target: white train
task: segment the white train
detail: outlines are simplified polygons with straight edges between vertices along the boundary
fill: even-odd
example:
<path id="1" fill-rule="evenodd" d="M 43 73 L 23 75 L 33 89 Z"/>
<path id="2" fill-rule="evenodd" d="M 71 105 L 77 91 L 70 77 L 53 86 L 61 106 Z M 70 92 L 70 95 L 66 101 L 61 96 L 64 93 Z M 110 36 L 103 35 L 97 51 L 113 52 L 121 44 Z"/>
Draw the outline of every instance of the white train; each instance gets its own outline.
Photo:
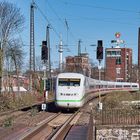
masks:
<path id="1" fill-rule="evenodd" d="M 79 73 L 62 73 L 58 74 L 56 82 L 56 93 L 55 102 L 56 106 L 63 108 L 78 108 L 82 106 L 87 100 L 88 95 L 90 95 L 91 91 L 93 94 L 93 91 L 106 90 L 128 90 L 135 91 L 139 90 L 139 84 L 137 83 L 118 82 L 114 82 L 98 80 L 87 77 Z"/>

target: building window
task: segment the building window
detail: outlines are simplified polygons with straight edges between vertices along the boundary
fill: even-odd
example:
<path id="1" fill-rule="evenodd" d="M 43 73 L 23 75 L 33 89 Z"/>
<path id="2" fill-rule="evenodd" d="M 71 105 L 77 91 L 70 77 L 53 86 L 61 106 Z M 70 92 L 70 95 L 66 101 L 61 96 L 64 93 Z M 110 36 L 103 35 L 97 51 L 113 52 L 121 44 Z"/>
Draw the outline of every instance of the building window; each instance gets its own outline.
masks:
<path id="1" fill-rule="evenodd" d="M 115 50 L 113 51 L 107 51 L 107 57 L 120 57 L 121 55 L 121 51 L 117 51 Z"/>
<path id="2" fill-rule="evenodd" d="M 116 68 L 116 74 L 119 75 L 120 75 L 121 71 L 121 68 Z"/>
<path id="3" fill-rule="evenodd" d="M 111 51 L 107 51 L 107 56 L 111 56 Z"/>
<path id="4" fill-rule="evenodd" d="M 121 51 L 116 51 L 116 55 L 121 55 Z"/>
<path id="5" fill-rule="evenodd" d="M 112 56 L 116 56 L 116 51 L 112 51 Z"/>
<path id="6" fill-rule="evenodd" d="M 119 57 L 120 58 L 116 58 L 116 65 L 120 65 L 121 63 L 121 58 Z"/>

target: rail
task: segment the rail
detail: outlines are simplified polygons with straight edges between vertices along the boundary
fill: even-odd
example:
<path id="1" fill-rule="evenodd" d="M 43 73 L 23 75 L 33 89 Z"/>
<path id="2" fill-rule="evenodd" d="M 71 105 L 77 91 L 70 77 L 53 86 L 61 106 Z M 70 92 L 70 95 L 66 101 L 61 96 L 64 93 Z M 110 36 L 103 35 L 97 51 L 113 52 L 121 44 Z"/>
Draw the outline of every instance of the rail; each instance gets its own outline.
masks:
<path id="1" fill-rule="evenodd" d="M 78 113 L 79 111 L 75 112 L 68 120 L 69 121 L 67 121 L 61 126 L 57 129 L 55 129 L 57 130 L 53 132 L 47 139 L 48 140 L 63 140 L 68 132 L 72 126 L 70 123 L 73 119 Z"/>
<path id="2" fill-rule="evenodd" d="M 46 127 L 50 121 L 51 121 L 59 115 L 61 114 L 59 113 L 57 114 L 56 114 L 47 119 L 45 122 L 39 125 L 30 131 L 26 133 L 22 136 L 21 135 L 20 140 L 28 140 L 32 138 Z"/>

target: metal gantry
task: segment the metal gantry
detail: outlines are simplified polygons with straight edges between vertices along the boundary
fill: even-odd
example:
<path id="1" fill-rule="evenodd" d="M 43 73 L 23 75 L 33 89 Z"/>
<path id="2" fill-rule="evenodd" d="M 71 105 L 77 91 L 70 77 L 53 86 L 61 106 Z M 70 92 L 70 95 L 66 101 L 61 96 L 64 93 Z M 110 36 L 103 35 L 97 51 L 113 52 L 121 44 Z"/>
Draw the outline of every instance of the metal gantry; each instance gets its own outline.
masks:
<path id="1" fill-rule="evenodd" d="M 46 38 L 48 51 L 48 78 L 51 78 L 51 62 L 50 49 L 50 34 L 49 33 L 50 25 L 47 26 L 46 34 Z"/>
<path id="2" fill-rule="evenodd" d="M 32 91 L 32 87 L 33 79 L 32 81 L 33 76 L 33 72 L 35 72 L 35 48 L 34 33 L 34 12 L 35 4 L 34 0 L 32 0 L 31 6 L 30 9 L 30 85 L 29 90 Z"/>

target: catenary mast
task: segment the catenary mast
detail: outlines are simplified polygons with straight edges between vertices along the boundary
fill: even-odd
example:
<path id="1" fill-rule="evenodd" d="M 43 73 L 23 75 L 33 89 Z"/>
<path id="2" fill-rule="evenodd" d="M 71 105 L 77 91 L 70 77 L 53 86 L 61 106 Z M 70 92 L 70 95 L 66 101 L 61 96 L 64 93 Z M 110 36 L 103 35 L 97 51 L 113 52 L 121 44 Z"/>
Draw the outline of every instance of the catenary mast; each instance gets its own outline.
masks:
<path id="1" fill-rule="evenodd" d="M 33 72 L 35 72 L 35 48 L 34 33 L 34 12 L 35 4 L 34 0 L 32 0 L 32 2 L 30 8 L 30 85 L 29 90 L 32 91 L 32 83 L 33 79 L 32 81 L 33 76 L 32 78 Z"/>

